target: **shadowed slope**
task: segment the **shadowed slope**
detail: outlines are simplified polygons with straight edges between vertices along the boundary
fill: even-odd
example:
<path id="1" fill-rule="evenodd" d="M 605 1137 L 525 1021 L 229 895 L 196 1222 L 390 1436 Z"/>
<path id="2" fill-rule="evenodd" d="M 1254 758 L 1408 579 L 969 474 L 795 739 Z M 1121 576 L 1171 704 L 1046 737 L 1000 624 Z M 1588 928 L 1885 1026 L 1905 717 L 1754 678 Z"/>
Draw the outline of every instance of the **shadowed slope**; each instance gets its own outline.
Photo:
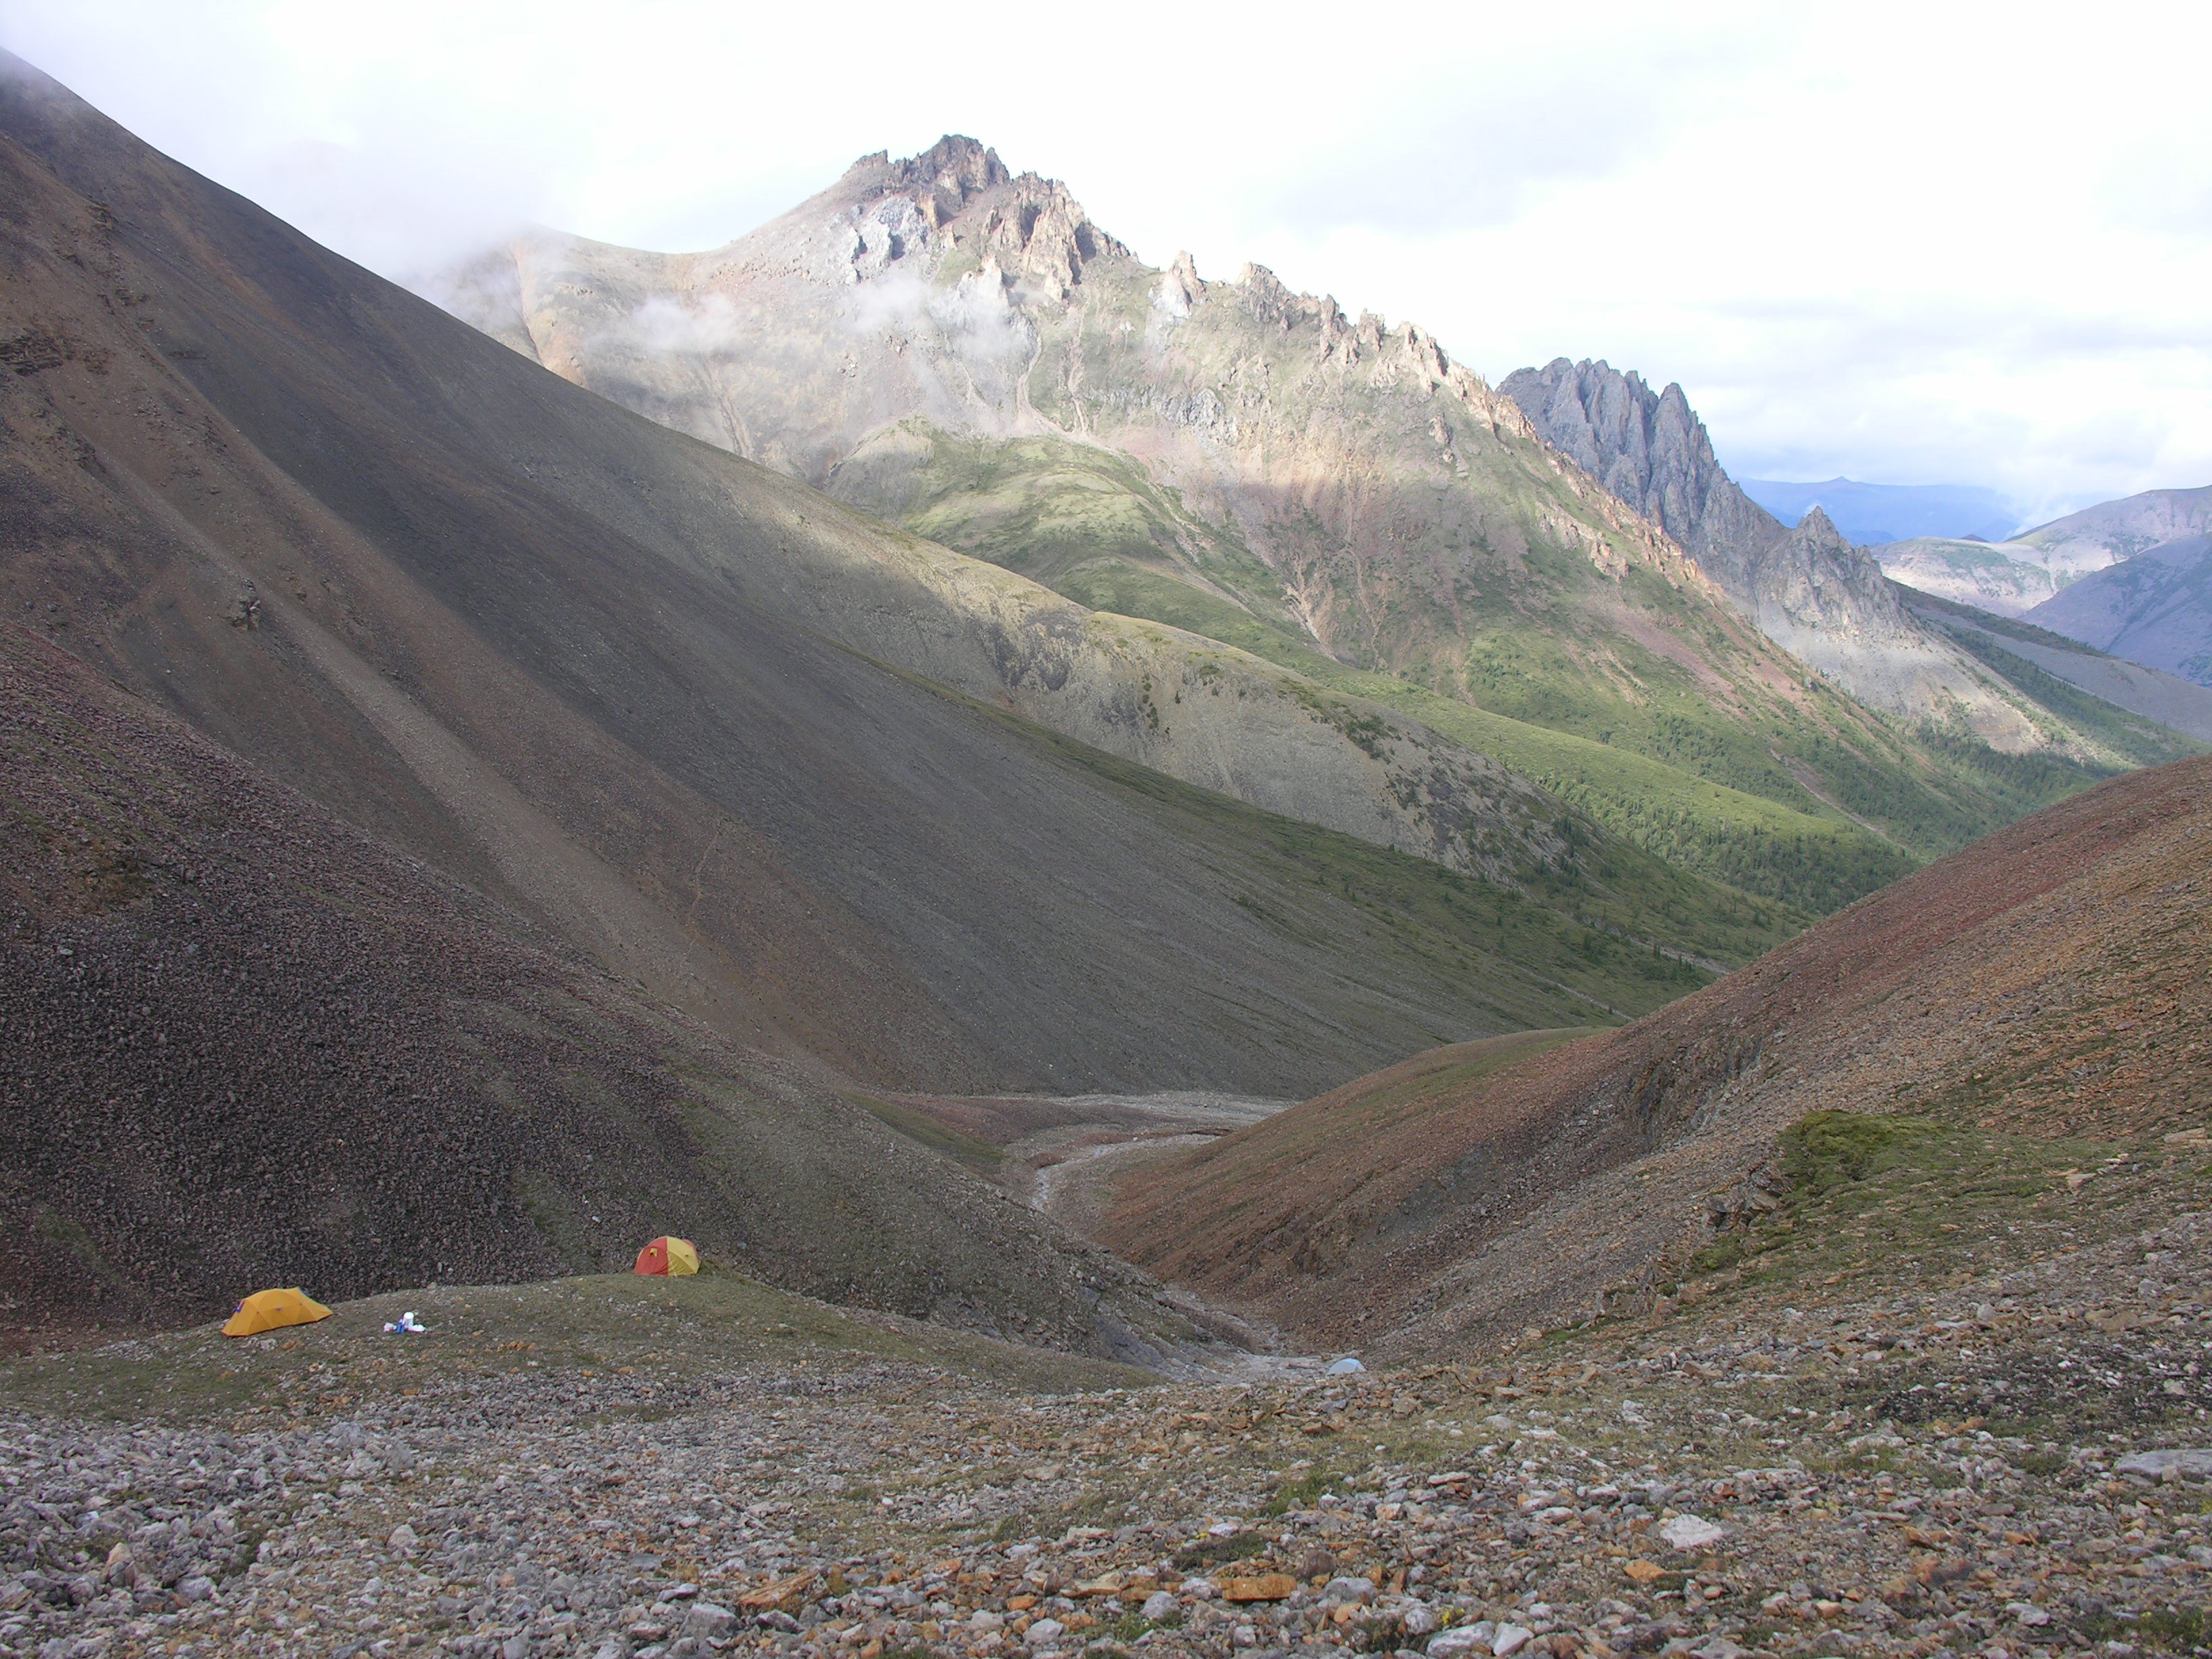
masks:
<path id="1" fill-rule="evenodd" d="M 2212 1097 L 2212 760 L 2197 759 L 2129 776 L 2027 819 L 1848 909 L 1715 986 L 1642 1020 L 1437 1091 L 1394 1083 L 1406 1070 L 1358 1083 L 1130 1177 L 1104 1239 L 1149 1268 L 1257 1309 L 1308 1334 L 1381 1342 L 1392 1350 L 1589 1316 L 1704 1239 L 1708 1222 L 1753 1201 L 1745 1186 L 1786 1126 L 1815 1109 L 1913 1114 L 1975 1126 L 2113 1139 L 2202 1118 Z"/>
<path id="2" fill-rule="evenodd" d="M 2027 613 L 2028 620 L 2105 651 L 2181 676 L 2199 685 L 2212 686 L 2212 535 L 2198 534 L 2148 550 L 2084 578 Z"/>
<path id="3" fill-rule="evenodd" d="M 508 1281 L 626 1267 L 642 1241 L 669 1230 L 694 1237 L 709 1255 L 790 1288 L 1077 1350 L 1144 1357 L 1131 1322 L 1158 1340 L 1190 1334 L 1147 1286 L 798 1071 L 764 1060 L 588 968 L 569 949 L 452 880 L 344 826 L 51 647 L 0 627 L 0 1293 L 7 1297 L 0 1346 L 138 1323 L 192 1323 L 268 1284 L 301 1284 L 327 1300 L 428 1282 Z"/>

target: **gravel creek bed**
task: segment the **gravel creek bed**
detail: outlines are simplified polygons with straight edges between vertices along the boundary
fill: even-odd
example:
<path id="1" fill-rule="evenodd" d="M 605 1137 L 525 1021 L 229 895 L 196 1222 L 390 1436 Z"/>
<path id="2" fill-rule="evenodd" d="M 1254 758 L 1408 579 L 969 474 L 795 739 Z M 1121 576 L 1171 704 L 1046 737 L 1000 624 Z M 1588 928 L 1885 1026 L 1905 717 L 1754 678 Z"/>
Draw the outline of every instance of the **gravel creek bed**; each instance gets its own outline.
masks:
<path id="1" fill-rule="evenodd" d="M 0 1421 L 0 1653 L 69 1659 L 100 1655 L 565 1655 L 655 1659 L 757 1650 L 828 1655 L 1425 1651 L 1431 1659 L 1692 1652 L 2045 1656 L 2201 1650 L 2212 1561 L 2212 1462 L 2142 1455 L 2212 1445 L 2212 1224 L 2186 1216 L 2165 1227 L 1942 1287 L 1813 1309 L 1738 1300 L 1528 1342 L 1485 1364 L 1331 1376 L 1309 1364 L 1256 1381 L 1042 1395 L 946 1367 L 862 1353 L 769 1359 L 704 1377 L 652 1367 L 532 1366 L 441 1377 L 419 1389 L 254 1405 L 193 1423 L 71 1421 L 14 1412 Z M 129 1360 L 131 1343 L 77 1358 Z"/>

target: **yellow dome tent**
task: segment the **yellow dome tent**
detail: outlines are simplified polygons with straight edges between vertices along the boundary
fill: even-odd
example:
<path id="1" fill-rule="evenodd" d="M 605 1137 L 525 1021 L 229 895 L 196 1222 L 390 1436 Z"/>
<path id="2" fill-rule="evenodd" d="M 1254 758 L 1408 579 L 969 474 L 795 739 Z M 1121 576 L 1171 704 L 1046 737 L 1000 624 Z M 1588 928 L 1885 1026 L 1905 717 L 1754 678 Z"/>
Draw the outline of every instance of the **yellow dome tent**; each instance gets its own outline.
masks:
<path id="1" fill-rule="evenodd" d="M 330 1316 L 332 1310 L 312 1299 L 297 1287 L 262 1291 L 243 1299 L 222 1328 L 222 1334 L 231 1337 L 249 1335 L 283 1327 L 313 1322 Z"/>

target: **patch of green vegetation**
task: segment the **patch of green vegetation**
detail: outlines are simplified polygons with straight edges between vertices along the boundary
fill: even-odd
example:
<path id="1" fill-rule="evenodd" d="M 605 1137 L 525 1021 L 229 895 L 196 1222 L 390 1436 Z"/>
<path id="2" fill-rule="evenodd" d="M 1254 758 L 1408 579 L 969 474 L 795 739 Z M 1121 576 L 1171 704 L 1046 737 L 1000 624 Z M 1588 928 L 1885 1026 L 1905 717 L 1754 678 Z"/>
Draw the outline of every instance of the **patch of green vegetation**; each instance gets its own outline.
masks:
<path id="1" fill-rule="evenodd" d="M 514 1191 L 531 1222 L 552 1246 L 564 1267 L 571 1273 L 590 1273 L 602 1267 L 592 1246 L 586 1213 L 580 1208 L 572 1193 L 558 1181 L 539 1171 L 518 1164 L 512 1179 Z"/>
<path id="2" fill-rule="evenodd" d="M 1108 1639 L 1126 1643 L 1134 1643 L 1141 1637 L 1155 1630 L 1175 1630 L 1181 1628 L 1182 1619 L 1180 1611 L 1171 1612 L 1164 1618 L 1157 1620 L 1148 1619 L 1139 1612 L 1132 1610 L 1102 1622 L 1101 1627 Z"/>
<path id="3" fill-rule="evenodd" d="M 1625 879 L 1602 892 L 1577 879 L 1538 880 L 1524 893 L 1189 784 L 1043 728 L 912 674 L 901 676 L 919 687 L 970 708 L 1076 768 L 1148 802 L 1151 814 L 1188 836 L 1200 863 L 1249 915 L 1290 943 L 1344 951 L 1353 939 L 1368 958 L 1450 987 L 1453 997 L 1484 1010 L 1504 1030 L 1546 1029 L 1637 1016 L 1710 982 L 1710 973 L 1626 933 L 1615 915 L 1639 922 L 1662 921 Z M 1770 915 L 1764 928 L 1745 915 L 1724 959 L 1744 960 L 1780 938 Z M 1655 863 L 1649 867 L 1662 896 L 1690 879 Z M 1618 878 L 1633 849 L 1617 849 L 1600 872 Z"/>
<path id="4" fill-rule="evenodd" d="M 1256 1533 L 1243 1533 L 1229 1537 L 1210 1537 L 1177 1551 L 1172 1558 L 1173 1564 L 1180 1571 L 1194 1572 L 1233 1561 L 1249 1559 L 1264 1553 L 1269 1546 L 1267 1537 Z"/>
<path id="5" fill-rule="evenodd" d="M 2157 1158 L 2154 1147 L 2022 1133 L 1987 1127 L 1975 1115 L 1990 1103 L 1978 1092 L 1972 1100 L 1948 1102 L 1929 1115 L 1812 1113 L 1784 1133 L 1777 1162 L 1786 1185 L 1774 1210 L 1731 1226 L 1689 1260 L 1680 1282 L 1659 1288 L 1695 1298 L 1741 1285 L 1791 1291 L 1878 1279 L 1936 1279 L 1963 1272 L 1983 1273 L 2075 1243 L 2083 1231 L 2124 1225 L 2142 1203 L 2160 1213 L 2203 1202 L 2203 1172 Z M 2082 1171 L 2096 1172 L 2087 1182 L 2068 1182 Z"/>
<path id="6" fill-rule="evenodd" d="M 1288 623 L 1272 620 L 1176 577 L 1122 560 L 1108 558 L 1087 562 L 1070 570 L 1052 586 L 1066 596 L 1093 610 L 1162 623 L 1235 647 L 1303 671 L 1304 657 L 1322 655 L 1309 637 Z"/>
<path id="7" fill-rule="evenodd" d="M 43 1414 L 125 1420 L 197 1420 L 261 1410 L 301 1418 L 358 1413 L 365 1401 L 466 1388 L 477 1376 L 522 1371 L 686 1382 L 725 1376 L 754 1361 L 800 1362 L 830 1371 L 883 1358 L 931 1365 L 1041 1392 L 1149 1386 L 1158 1379 L 1120 1364 L 1022 1347 L 911 1320 L 836 1309 L 709 1267 L 696 1277 L 664 1279 L 611 1273 L 521 1285 L 421 1288 L 336 1304 L 329 1319 L 252 1338 L 225 1339 L 214 1324 L 78 1352 L 27 1357 L 0 1364 L 0 1406 Z M 392 1337 L 381 1330 L 404 1310 L 417 1310 L 430 1335 Z M 656 1408 L 618 1390 L 605 1414 L 636 1415 Z"/>
<path id="8" fill-rule="evenodd" d="M 2123 1643 L 2159 1652 L 2196 1656 L 2212 1653 L 2212 1610 L 2160 1606 L 2129 1617 L 2106 1611 L 2086 1615 L 2076 1620 L 2086 1645 L 2094 1647 L 2107 1643 Z"/>
<path id="9" fill-rule="evenodd" d="M 1288 628 L 1279 580 L 1231 531 L 1202 521 L 1186 508 L 1178 492 L 1152 479 L 1138 464 L 1112 451 L 1046 434 L 1006 440 L 958 437 L 924 421 L 912 419 L 840 470 L 836 493 L 921 536 L 1000 565 L 1066 593 L 1100 570 L 1171 572 L 1164 580 L 1246 619 Z M 1092 605 L 1125 615 L 1146 614 L 1115 605 Z"/>
<path id="10" fill-rule="evenodd" d="M 1373 623 L 1375 661 L 1354 667 L 1324 653 L 1296 620 L 1279 577 L 1253 554 L 1233 528 L 1202 517 L 1126 456 L 1060 438 L 956 439 L 922 422 L 907 422 L 872 471 L 860 464 L 838 492 L 943 544 L 1022 572 L 1095 610 L 1163 623 L 1251 652 L 1332 690 L 1382 703 L 1498 760 L 1673 872 L 1704 879 L 1653 906 L 1664 914 L 1626 930 L 1722 963 L 1747 959 L 1713 935 L 1771 926 L 1781 937 L 1972 840 L 2126 768 L 2185 754 L 2174 738 L 1998 652 L 1981 654 L 2018 689 L 2045 729 L 2096 750 L 2094 762 L 2053 752 L 2001 755 L 1959 726 L 1908 726 L 1875 715 L 1813 675 L 1786 695 L 1765 683 L 1716 612 L 1633 559 L 1615 579 L 1601 576 L 1581 544 L 1547 532 L 1529 535 L 1511 581 L 1463 568 L 1447 598 L 1381 591 L 1343 596 Z M 1628 629 L 1578 626 L 1580 600 L 1601 585 L 1734 679 L 1724 686 Z M 1533 526 L 1546 521 L 1515 467 L 1486 462 L 1482 487 Z M 1524 599 L 1537 591 L 1553 597 L 1533 611 Z"/>
<path id="11" fill-rule="evenodd" d="M 2126 765 L 2146 767 L 2207 751 L 2207 745 L 2108 702 L 2061 679 L 2032 662 L 2002 648 L 1990 635 L 1975 629 L 1960 628 L 1949 631 L 1960 645 L 2038 702 L 2063 717 L 2068 724 Z"/>
<path id="12" fill-rule="evenodd" d="M 113 1279 L 112 1268 L 100 1253 L 88 1231 L 80 1224 L 47 1206 L 38 1206 L 33 1210 L 33 1231 L 41 1241 L 67 1251 L 87 1270 L 102 1278 Z"/>
<path id="13" fill-rule="evenodd" d="M 1324 658 L 1296 665 L 1326 684 L 1395 708 L 1526 776 L 1638 848 L 1679 868 L 1706 878 L 1719 889 L 1706 902 L 1774 920 L 1790 932 L 1918 866 L 1919 859 L 1799 793 L 1810 811 L 1705 775 L 1698 769 L 1614 744 L 1613 727 L 1595 737 L 1579 735 L 1449 698 L 1401 679 L 1346 667 Z"/>
<path id="14" fill-rule="evenodd" d="M 1291 1510 L 1309 1507 L 1324 1492 L 1343 1490 L 1344 1475 L 1322 1467 L 1289 1477 L 1279 1484 L 1260 1511 L 1268 1517 L 1279 1516 Z"/>

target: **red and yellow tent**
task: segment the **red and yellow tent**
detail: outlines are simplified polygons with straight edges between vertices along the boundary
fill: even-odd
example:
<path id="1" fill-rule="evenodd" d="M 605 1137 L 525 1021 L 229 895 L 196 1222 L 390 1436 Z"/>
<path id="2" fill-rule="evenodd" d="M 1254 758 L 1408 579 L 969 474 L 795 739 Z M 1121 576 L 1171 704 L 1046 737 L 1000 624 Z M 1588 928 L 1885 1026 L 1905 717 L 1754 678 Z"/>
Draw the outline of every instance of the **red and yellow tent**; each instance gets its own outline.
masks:
<path id="1" fill-rule="evenodd" d="M 696 1274 L 700 1263 L 697 1249 L 690 1240 L 665 1236 L 653 1240 L 639 1252 L 634 1270 L 636 1274 L 647 1276 Z"/>

